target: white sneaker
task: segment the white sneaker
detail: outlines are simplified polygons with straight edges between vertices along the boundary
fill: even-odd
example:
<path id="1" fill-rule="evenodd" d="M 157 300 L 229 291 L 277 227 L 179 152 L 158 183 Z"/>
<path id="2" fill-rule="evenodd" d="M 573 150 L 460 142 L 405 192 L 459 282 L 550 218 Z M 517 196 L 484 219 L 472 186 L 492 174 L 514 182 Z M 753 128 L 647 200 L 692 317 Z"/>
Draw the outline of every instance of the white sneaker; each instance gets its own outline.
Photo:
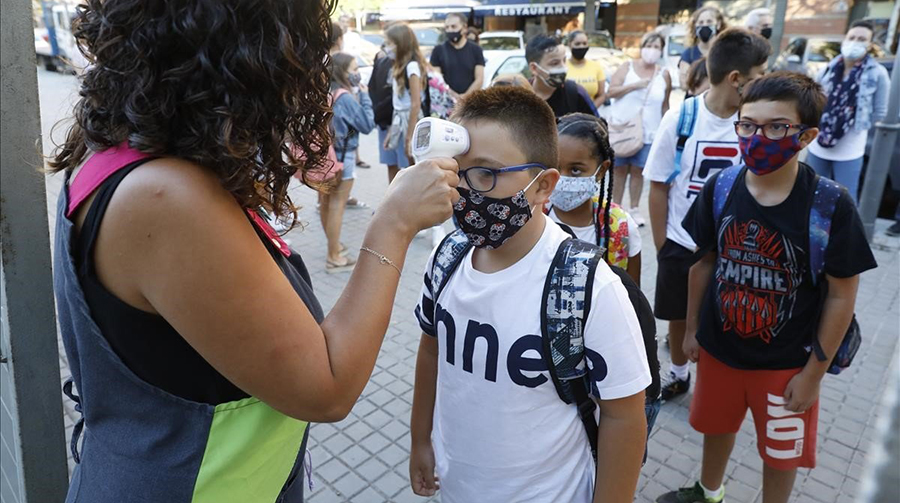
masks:
<path id="1" fill-rule="evenodd" d="M 639 208 L 630 208 L 629 213 L 635 222 L 639 227 L 644 227 L 646 224 L 646 220 L 642 216 Z"/>

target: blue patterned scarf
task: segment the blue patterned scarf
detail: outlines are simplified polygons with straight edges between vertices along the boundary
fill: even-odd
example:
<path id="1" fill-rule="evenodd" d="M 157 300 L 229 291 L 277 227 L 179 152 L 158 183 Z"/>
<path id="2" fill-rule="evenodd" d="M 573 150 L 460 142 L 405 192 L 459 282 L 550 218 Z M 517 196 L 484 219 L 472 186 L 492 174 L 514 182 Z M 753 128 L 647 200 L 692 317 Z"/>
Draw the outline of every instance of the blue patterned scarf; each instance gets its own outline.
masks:
<path id="1" fill-rule="evenodd" d="M 860 76 L 870 56 L 867 55 L 853 67 L 847 79 L 843 79 L 844 69 L 844 59 L 841 55 L 831 70 L 831 87 L 828 97 L 826 106 L 820 122 L 820 130 L 817 141 L 823 147 L 832 149 L 838 142 L 850 129 L 854 125 Z"/>

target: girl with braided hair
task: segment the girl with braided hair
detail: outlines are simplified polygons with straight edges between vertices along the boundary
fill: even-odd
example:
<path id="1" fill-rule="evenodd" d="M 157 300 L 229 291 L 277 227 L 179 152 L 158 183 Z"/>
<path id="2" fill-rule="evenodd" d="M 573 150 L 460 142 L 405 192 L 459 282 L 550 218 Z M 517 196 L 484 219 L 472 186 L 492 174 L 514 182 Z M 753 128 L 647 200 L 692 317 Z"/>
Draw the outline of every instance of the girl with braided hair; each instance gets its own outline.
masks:
<path id="1" fill-rule="evenodd" d="M 605 248 L 604 258 L 608 264 L 620 267 L 640 286 L 641 248 L 641 239 L 637 224 L 626 211 L 612 201 L 613 180 L 614 174 L 610 168 L 614 163 L 615 155 L 609 141 L 608 126 L 604 119 L 589 114 L 577 113 L 564 116 L 558 122 L 560 179 L 551 197 L 547 213 L 551 219 L 569 228 L 576 237 Z"/>

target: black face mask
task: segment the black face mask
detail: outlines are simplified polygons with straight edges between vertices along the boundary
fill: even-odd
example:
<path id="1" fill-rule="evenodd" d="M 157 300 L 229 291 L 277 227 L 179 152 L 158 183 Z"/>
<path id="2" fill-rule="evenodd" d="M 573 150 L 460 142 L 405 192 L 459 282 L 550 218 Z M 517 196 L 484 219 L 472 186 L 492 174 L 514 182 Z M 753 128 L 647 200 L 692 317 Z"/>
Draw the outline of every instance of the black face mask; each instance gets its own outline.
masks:
<path id="1" fill-rule="evenodd" d="M 461 30 L 456 32 L 445 32 L 446 36 L 448 40 L 449 41 L 454 44 L 458 43 L 461 40 L 462 36 Z"/>
<path id="2" fill-rule="evenodd" d="M 584 47 L 580 48 L 571 48 L 572 57 L 577 60 L 583 60 L 585 57 L 589 49 L 588 47 Z"/>
<path id="3" fill-rule="evenodd" d="M 771 27 L 761 28 L 761 36 L 765 38 L 765 39 L 769 39 L 772 35 L 773 30 Z"/>
<path id="4" fill-rule="evenodd" d="M 708 26 L 704 26 L 696 28 L 696 35 L 702 42 L 706 43 L 715 35 L 715 31 L 714 27 Z"/>

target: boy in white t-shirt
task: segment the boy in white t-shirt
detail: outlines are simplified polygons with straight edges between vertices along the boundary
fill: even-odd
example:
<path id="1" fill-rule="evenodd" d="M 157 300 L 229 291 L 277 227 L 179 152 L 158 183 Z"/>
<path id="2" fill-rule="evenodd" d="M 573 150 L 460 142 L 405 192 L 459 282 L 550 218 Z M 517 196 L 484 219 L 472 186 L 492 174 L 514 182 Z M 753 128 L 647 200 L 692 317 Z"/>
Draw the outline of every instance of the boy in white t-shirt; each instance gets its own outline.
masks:
<path id="1" fill-rule="evenodd" d="M 695 244 L 681 223 L 706 181 L 723 169 L 740 162 L 737 136 L 734 130 L 743 88 L 751 81 L 764 73 L 770 47 L 765 38 L 740 28 L 730 28 L 718 35 L 707 56 L 707 67 L 711 89 L 668 112 L 664 117 L 657 132 L 645 166 L 645 175 L 651 182 L 649 208 L 653 239 L 658 252 L 658 267 L 654 311 L 657 318 L 669 321 L 669 349 L 672 362 L 670 373 L 663 383 L 662 400 L 669 400 L 688 391 L 690 385 L 689 362 L 683 350 L 687 306 L 688 274 L 694 259 Z M 686 136 L 681 124 L 690 122 L 691 110 L 695 111 L 693 130 Z M 680 165 L 675 162 L 679 144 L 683 146 Z"/>
<path id="2" fill-rule="evenodd" d="M 440 489 L 443 503 L 514 502 L 632 502 L 643 456 L 646 433 L 644 390 L 651 382 L 640 327 L 627 293 L 616 275 L 601 261 L 596 269 L 583 334 L 592 395 L 600 410 L 596 468 L 577 408 L 560 400 L 543 357 L 541 302 L 547 276 L 558 248 L 569 236 L 541 212 L 558 180 L 556 123 L 550 106 L 530 91 L 512 87 L 496 87 L 473 93 L 458 104 L 453 118 L 470 132 L 470 150 L 460 157 L 460 197 L 454 209 L 456 220 L 472 245 L 435 300 L 432 294 L 432 257 L 427 265 L 421 301 L 415 310 L 424 333 L 419 347 L 411 427 L 410 481 L 415 494 L 428 496 Z"/>

